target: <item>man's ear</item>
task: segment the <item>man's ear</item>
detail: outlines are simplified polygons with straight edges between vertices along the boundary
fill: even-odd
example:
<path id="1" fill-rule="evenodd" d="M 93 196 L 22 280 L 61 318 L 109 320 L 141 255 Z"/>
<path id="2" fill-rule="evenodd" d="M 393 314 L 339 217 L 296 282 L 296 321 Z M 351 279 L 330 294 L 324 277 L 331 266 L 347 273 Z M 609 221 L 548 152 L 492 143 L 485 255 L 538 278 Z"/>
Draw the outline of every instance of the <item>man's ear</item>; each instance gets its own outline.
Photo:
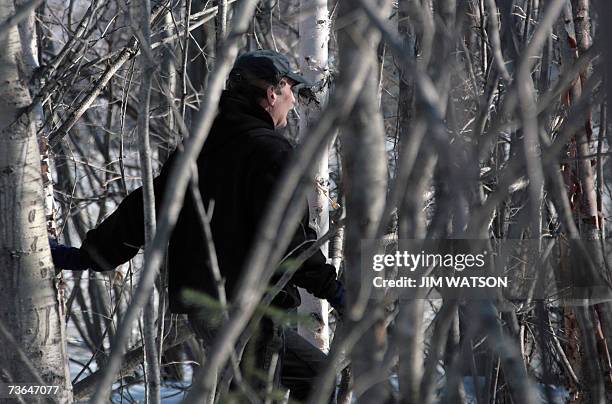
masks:
<path id="1" fill-rule="evenodd" d="M 269 106 L 274 106 L 277 98 L 277 95 L 272 86 L 269 86 L 267 89 L 266 93 L 267 97 L 267 101 Z"/>

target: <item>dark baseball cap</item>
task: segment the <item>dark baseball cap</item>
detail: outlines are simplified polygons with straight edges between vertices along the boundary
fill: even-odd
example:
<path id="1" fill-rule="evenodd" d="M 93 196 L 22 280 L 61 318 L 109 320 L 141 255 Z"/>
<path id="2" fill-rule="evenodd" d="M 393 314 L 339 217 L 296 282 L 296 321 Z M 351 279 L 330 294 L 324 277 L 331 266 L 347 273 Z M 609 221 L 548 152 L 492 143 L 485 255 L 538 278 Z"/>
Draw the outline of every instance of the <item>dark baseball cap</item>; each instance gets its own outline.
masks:
<path id="1" fill-rule="evenodd" d="M 289 59 L 284 55 L 272 50 L 258 50 L 250 52 L 244 53 L 237 58 L 229 76 L 229 80 L 262 80 L 271 84 L 277 84 L 284 76 L 289 78 L 297 83 L 296 87 L 304 88 L 314 86 L 312 84 L 292 68 Z"/>

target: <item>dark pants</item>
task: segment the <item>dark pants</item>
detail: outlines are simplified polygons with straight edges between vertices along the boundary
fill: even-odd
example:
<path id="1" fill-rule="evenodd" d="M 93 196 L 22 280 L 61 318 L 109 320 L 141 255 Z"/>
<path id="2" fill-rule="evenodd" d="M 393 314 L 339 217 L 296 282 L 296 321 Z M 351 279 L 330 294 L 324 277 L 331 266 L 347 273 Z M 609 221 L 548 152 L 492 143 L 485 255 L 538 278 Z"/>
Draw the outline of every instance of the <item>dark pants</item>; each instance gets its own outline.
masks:
<path id="1" fill-rule="evenodd" d="M 270 318 L 263 318 L 258 329 L 245 348 L 241 366 L 245 378 L 253 388 L 260 392 L 264 391 L 266 384 L 261 376 L 269 373 L 274 353 L 278 354 L 279 361 L 275 378 L 275 388 L 279 383 L 290 390 L 290 398 L 293 400 L 306 401 L 314 381 L 319 371 L 323 370 L 327 356 L 294 331 L 276 324 Z M 218 323 L 211 322 L 211 316 L 201 315 L 189 315 L 189 322 L 196 333 L 203 343 L 205 351 L 211 345 L 218 329 Z M 259 377 L 251 377 L 252 374 L 259 374 Z"/>

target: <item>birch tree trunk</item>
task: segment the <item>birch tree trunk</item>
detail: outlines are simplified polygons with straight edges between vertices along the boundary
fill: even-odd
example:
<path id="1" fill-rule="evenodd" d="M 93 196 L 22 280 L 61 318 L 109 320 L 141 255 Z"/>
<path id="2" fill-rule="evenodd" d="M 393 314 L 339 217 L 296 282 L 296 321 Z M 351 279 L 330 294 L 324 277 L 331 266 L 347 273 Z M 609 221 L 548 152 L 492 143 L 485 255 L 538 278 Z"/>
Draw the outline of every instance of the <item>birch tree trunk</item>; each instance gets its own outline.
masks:
<path id="1" fill-rule="evenodd" d="M 299 63 L 301 72 L 305 78 L 312 82 L 324 82 L 328 75 L 328 48 L 330 19 L 328 13 L 326 0 L 301 0 L 300 5 L 300 11 L 304 17 L 300 19 L 299 31 L 300 35 Z M 329 329 L 328 316 L 329 306 L 327 301 L 318 299 L 301 289 L 300 292 L 302 303 L 298 310 L 300 314 L 308 316 L 313 322 L 299 322 L 298 333 L 326 353 L 329 349 Z M 328 202 L 329 182 L 329 149 L 325 149 L 320 157 L 314 174 L 315 186 L 308 198 L 311 225 L 317 232 L 318 238 L 329 230 L 329 206 Z M 316 94 L 319 105 L 310 104 L 301 109 L 300 132 L 300 139 L 304 136 L 319 114 L 320 106 L 325 105 L 327 100 L 327 86 L 323 85 Z M 328 242 L 321 247 L 324 256 L 328 256 Z"/>
<path id="2" fill-rule="evenodd" d="M 588 240 L 595 240 L 599 238 L 599 215 L 597 211 L 597 199 L 595 189 L 595 179 L 591 163 L 591 159 L 587 157 L 591 154 L 590 146 L 593 139 L 590 109 L 585 115 L 585 125 L 576 134 L 576 146 L 578 158 L 577 169 L 582 191 L 580 198 L 580 209 L 578 213 L 580 220 L 579 226 L 582 237 Z M 589 5 L 589 0 L 572 0 L 574 27 L 574 38 L 577 45 L 572 56 L 577 56 L 587 51 L 591 45 Z M 577 80 L 572 89 L 571 99 L 575 101 L 580 96 L 590 74 L 590 64 Z"/>
<path id="3" fill-rule="evenodd" d="M 0 71 L 0 174 L 0 237 L 0 323 L 10 334 L 11 339 L 3 333 L 0 351 L 0 380 L 4 382 L 55 385 L 59 387 L 53 398 L 58 402 L 72 402 L 72 394 L 66 348 L 64 315 L 54 283 L 54 273 L 47 238 L 40 166 L 40 158 L 33 113 L 22 113 L 32 102 L 27 84 L 30 80 L 22 46 L 25 39 L 20 36 L 17 27 L 12 26 L 6 36 L 1 37 Z M 16 12 L 12 0 L 1 0 L 0 5 L 0 21 L 5 21 Z M 32 38 L 36 38 L 34 32 L 24 33 Z M 18 345 L 11 345 L 10 339 L 17 341 Z"/>
<path id="4" fill-rule="evenodd" d="M 346 1 L 339 6 L 339 20 L 346 23 L 337 35 L 340 54 L 340 66 L 346 79 L 352 79 L 351 72 L 355 65 L 366 64 L 369 70 L 349 121 L 342 127 L 342 156 L 347 216 L 345 261 L 346 265 L 347 317 L 344 324 L 348 329 L 370 313 L 374 314 L 376 321 L 360 338 L 357 345 L 365 348 L 353 350 L 351 360 L 355 386 L 359 386 L 359 378 L 382 371 L 381 362 L 386 332 L 379 309 L 381 302 L 374 294 L 371 280 L 372 272 L 364 268 L 365 264 L 361 262 L 361 241 L 374 238 L 382 218 L 387 190 L 387 171 L 383 122 L 378 100 L 377 47 L 380 37 L 378 31 L 373 31 L 361 9 L 356 13 Z M 388 397 L 381 382 L 365 390 L 360 398 L 363 402 L 382 403 Z M 382 18 L 386 18 L 387 3 L 380 2 L 376 7 Z"/>

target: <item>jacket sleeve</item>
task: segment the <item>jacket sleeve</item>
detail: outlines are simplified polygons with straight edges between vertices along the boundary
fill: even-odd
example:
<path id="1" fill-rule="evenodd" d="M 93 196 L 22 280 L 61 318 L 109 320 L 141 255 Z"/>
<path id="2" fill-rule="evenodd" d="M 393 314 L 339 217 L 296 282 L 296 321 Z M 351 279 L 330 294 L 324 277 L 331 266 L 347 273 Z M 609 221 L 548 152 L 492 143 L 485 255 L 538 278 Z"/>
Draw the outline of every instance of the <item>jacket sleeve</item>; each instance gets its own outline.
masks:
<path id="1" fill-rule="evenodd" d="M 109 271 L 133 258 L 144 244 L 144 213 L 142 187 L 140 187 L 128 195 L 111 215 L 106 218 L 98 227 L 87 232 L 86 237 L 80 248 L 83 257 L 89 264 L 90 269 L 97 271 Z M 154 191 L 156 202 L 156 209 L 159 209 L 167 176 L 174 158 L 174 153 L 164 166 L 159 176 L 154 179 Z"/>
<path id="2" fill-rule="evenodd" d="M 281 178 L 284 170 L 287 166 L 293 154 L 293 147 L 283 139 L 274 139 L 271 135 L 263 147 L 258 147 L 253 157 L 252 169 L 248 181 L 249 193 L 252 209 L 252 214 L 258 219 L 262 219 L 269 204 L 274 203 L 275 199 L 273 194 L 276 184 Z M 316 297 L 323 299 L 329 299 L 334 297 L 339 287 L 336 277 L 335 267 L 326 263 L 326 259 L 321 251 L 317 250 L 315 254 L 308 258 L 295 273 L 290 282 L 295 285 L 303 288 Z M 304 200 L 305 212 L 289 245 L 287 253 L 291 252 L 290 257 L 296 257 L 314 243 L 317 238 L 316 232 L 309 226 L 309 213 Z"/>
<path id="3" fill-rule="evenodd" d="M 316 297 L 329 300 L 335 296 L 339 287 L 339 283 L 336 279 L 336 271 L 334 266 L 326 263 L 326 259 L 323 253 L 319 249 L 317 252 L 307 259 L 293 276 L 291 282 L 296 285 L 305 289 Z M 316 241 L 316 232 L 307 226 L 308 217 L 308 213 L 305 215 L 306 221 L 302 220 L 294 236 L 290 245 L 289 250 L 305 241 L 304 237 L 301 233 L 303 229 L 307 229 L 306 238 Z M 296 257 L 303 251 L 310 247 L 310 243 L 306 244 L 291 255 Z M 307 234 L 312 231 L 312 235 Z"/>

